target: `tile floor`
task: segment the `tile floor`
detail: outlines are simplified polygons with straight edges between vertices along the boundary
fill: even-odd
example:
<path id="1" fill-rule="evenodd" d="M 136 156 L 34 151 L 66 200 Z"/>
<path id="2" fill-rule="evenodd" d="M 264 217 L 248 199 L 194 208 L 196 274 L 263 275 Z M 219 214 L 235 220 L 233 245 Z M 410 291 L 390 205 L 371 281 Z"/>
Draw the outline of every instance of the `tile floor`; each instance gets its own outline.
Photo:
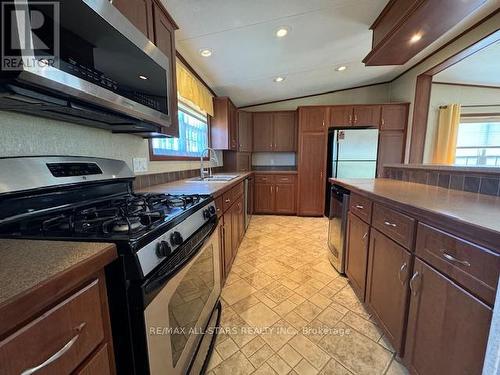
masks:
<path id="1" fill-rule="evenodd" d="M 363 307 L 348 284 L 331 266 L 327 257 L 327 219 L 278 216 L 253 216 L 249 228 L 241 245 L 222 293 L 223 309 L 221 323 L 224 331 L 218 336 L 214 352 L 207 370 L 208 375 L 285 374 L 345 374 L 407 374 L 407 370 L 397 361 L 392 350 L 382 334 Z"/>

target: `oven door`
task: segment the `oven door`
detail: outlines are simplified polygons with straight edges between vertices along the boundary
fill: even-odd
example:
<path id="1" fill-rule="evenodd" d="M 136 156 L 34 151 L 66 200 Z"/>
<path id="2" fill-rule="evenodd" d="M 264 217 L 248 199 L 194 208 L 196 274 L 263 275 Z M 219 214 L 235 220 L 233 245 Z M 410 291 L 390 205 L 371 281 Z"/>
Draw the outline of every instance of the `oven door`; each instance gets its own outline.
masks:
<path id="1" fill-rule="evenodd" d="M 150 373 L 154 375 L 165 374 L 185 374 L 189 368 L 201 339 L 203 338 L 204 330 L 218 301 L 221 292 L 220 267 L 219 226 L 201 243 L 195 254 L 174 276 L 167 281 L 145 309 L 144 314 L 145 321 Z"/>

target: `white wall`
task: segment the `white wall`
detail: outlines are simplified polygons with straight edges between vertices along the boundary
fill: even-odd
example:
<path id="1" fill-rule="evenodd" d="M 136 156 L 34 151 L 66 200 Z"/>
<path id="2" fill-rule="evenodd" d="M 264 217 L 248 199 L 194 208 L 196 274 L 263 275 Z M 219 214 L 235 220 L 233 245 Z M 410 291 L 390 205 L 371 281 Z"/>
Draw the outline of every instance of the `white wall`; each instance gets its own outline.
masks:
<path id="1" fill-rule="evenodd" d="M 254 106 L 243 109 L 245 110 L 254 112 L 263 111 L 288 110 L 295 110 L 298 106 L 315 105 L 355 104 L 361 104 L 384 103 L 388 102 L 390 97 L 390 89 L 389 84 L 379 84 L 356 89 L 352 89 L 298 99 L 286 100 L 274 103 Z"/>
<path id="2" fill-rule="evenodd" d="M 430 162 L 432 158 L 432 153 L 434 146 L 437 133 L 438 116 L 439 106 L 451 104 L 472 105 L 496 105 L 500 104 L 500 88 L 475 87 L 467 86 L 450 85 L 435 83 L 432 84 L 430 103 L 429 107 L 428 122 L 426 138 L 424 154 L 424 162 Z M 490 107 L 484 108 L 476 107 L 462 108 L 462 113 L 473 113 L 500 112 L 500 105 L 497 107 Z"/>
<path id="3" fill-rule="evenodd" d="M 122 134 L 113 134 L 108 131 L 78 125 L 66 122 L 58 121 L 16 113 L 0 111 L 0 157 L 8 156 L 53 155 L 89 156 L 110 158 L 124 160 L 132 168 L 132 158 L 137 157 L 149 159 L 148 141 L 138 136 Z M 184 170 L 199 168 L 199 161 L 159 161 L 149 163 L 147 173 L 155 173 Z M 222 166 L 222 153 L 219 153 L 219 159 Z"/>
<path id="4" fill-rule="evenodd" d="M 435 66 L 470 45 L 482 39 L 493 32 L 497 30 L 500 23 L 500 12 L 461 37 L 412 69 L 394 81 L 390 85 L 390 101 L 403 102 L 411 102 L 410 111 L 406 153 L 406 160 L 408 160 L 409 150 L 409 146 L 411 142 L 411 137 L 412 119 L 415 90 L 417 76 Z M 428 150 L 424 154 L 429 155 Z M 424 162 L 428 162 L 427 158 Z"/>

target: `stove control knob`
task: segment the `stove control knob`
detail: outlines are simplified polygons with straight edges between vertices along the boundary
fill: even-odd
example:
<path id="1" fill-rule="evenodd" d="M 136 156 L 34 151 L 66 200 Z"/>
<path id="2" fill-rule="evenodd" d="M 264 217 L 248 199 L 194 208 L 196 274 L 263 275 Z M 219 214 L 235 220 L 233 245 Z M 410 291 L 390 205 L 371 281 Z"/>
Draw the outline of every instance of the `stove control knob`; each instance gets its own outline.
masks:
<path id="1" fill-rule="evenodd" d="M 205 209 L 203 212 L 203 215 L 205 219 L 209 219 L 211 217 L 211 213 L 209 209 Z"/>
<path id="2" fill-rule="evenodd" d="M 166 257 L 170 255 L 172 250 L 170 246 L 167 241 L 161 241 L 158 245 L 156 251 L 157 256 L 160 257 Z"/>
<path id="3" fill-rule="evenodd" d="M 181 244 L 182 244 L 183 240 L 182 236 L 179 232 L 175 231 L 170 236 L 170 242 L 173 246 L 177 246 Z"/>
<path id="4" fill-rule="evenodd" d="M 208 209 L 211 215 L 214 215 L 215 214 L 216 210 L 214 206 L 210 206 Z"/>

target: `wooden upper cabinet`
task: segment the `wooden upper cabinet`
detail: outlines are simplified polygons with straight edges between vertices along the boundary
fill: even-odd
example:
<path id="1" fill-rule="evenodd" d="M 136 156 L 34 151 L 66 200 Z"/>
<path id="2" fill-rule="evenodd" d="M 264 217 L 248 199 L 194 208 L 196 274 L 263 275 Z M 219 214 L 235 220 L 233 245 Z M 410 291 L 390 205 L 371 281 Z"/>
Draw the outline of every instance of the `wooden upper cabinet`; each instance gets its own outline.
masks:
<path id="1" fill-rule="evenodd" d="M 306 216 L 322 216 L 324 211 L 325 192 L 326 184 L 325 170 L 326 144 L 326 136 L 324 132 L 319 133 L 301 133 L 299 137 L 298 183 L 298 214 Z"/>
<path id="2" fill-rule="evenodd" d="M 365 298 L 366 276 L 368 257 L 368 250 L 370 226 L 356 216 L 349 212 L 348 221 L 348 227 L 347 231 L 348 239 L 347 243 L 348 247 L 346 257 L 346 273 L 354 290 L 361 300 L 363 302 Z"/>
<path id="3" fill-rule="evenodd" d="M 328 107 L 324 106 L 312 106 L 308 107 L 301 107 L 298 109 L 299 117 L 299 132 L 319 132 L 323 131 L 327 128 L 329 120 L 329 111 Z"/>
<path id="4" fill-rule="evenodd" d="M 169 112 L 171 119 L 171 124 L 168 131 L 169 135 L 178 136 L 178 103 L 177 94 L 176 71 L 176 59 L 175 36 L 175 30 L 177 27 L 163 7 L 154 2 L 153 3 L 154 27 L 154 42 L 159 49 L 169 58 L 169 65 L 171 77 L 168 79 L 169 89 Z"/>
<path id="5" fill-rule="evenodd" d="M 355 126 L 364 126 L 379 127 L 381 115 L 381 105 L 367 105 L 365 106 L 354 106 L 353 110 L 352 125 Z"/>
<path id="6" fill-rule="evenodd" d="M 408 282 L 410 277 L 411 257 L 410 253 L 387 237 L 383 234 L 372 228 L 370 234 L 370 240 L 369 257 L 367 273 L 366 294 L 365 302 L 370 306 L 385 332 L 391 343 L 399 354 L 401 353 L 405 328 L 405 322 L 408 291 Z"/>
<path id="7" fill-rule="evenodd" d="M 296 136 L 297 132 L 296 127 L 296 111 L 284 111 L 282 112 L 275 112 L 273 115 L 273 131 L 274 147 L 274 151 L 287 152 L 291 152 L 296 151 Z"/>
<path id="8" fill-rule="evenodd" d="M 211 121 L 210 127 L 211 135 L 211 147 L 218 150 L 237 150 L 237 112 L 235 106 L 228 97 L 214 97 L 213 101 L 214 105 L 214 115 Z"/>
<path id="9" fill-rule="evenodd" d="M 153 0 L 113 0 L 112 3 L 127 19 L 149 39 L 153 41 L 154 37 L 153 10 Z"/>
<path id="10" fill-rule="evenodd" d="M 273 133 L 273 112 L 254 112 L 253 115 L 253 152 L 266 152 L 273 151 L 274 146 Z"/>
<path id="11" fill-rule="evenodd" d="M 252 112 L 241 111 L 237 111 L 238 117 L 238 151 L 243 152 L 251 152 L 252 150 L 253 129 L 252 116 Z"/>
<path id="12" fill-rule="evenodd" d="M 382 178 L 383 174 L 383 166 L 387 164 L 402 163 L 404 162 L 404 156 L 406 137 L 405 132 L 399 131 L 381 131 L 379 134 L 379 140 L 377 164 L 377 176 Z"/>
<path id="13" fill-rule="evenodd" d="M 328 125 L 331 127 L 338 127 L 351 126 L 353 119 L 353 106 L 331 106 L 330 109 L 330 120 Z"/>
<path id="14" fill-rule="evenodd" d="M 405 130 L 407 125 L 408 115 L 408 104 L 397 104 L 395 105 L 386 105 L 382 106 L 381 115 L 380 126 L 380 130 Z"/>
<path id="15" fill-rule="evenodd" d="M 276 112 L 257 112 L 253 113 L 253 151 L 258 152 L 291 152 L 296 151 L 296 122 L 295 111 L 278 111 Z"/>
<path id="16" fill-rule="evenodd" d="M 474 297 L 449 279 L 420 260 L 416 259 L 410 284 L 412 291 L 408 319 L 408 331 L 406 336 L 405 359 L 412 374 L 452 374 L 456 375 L 481 374 L 485 355 L 492 314 L 491 308 Z"/>

